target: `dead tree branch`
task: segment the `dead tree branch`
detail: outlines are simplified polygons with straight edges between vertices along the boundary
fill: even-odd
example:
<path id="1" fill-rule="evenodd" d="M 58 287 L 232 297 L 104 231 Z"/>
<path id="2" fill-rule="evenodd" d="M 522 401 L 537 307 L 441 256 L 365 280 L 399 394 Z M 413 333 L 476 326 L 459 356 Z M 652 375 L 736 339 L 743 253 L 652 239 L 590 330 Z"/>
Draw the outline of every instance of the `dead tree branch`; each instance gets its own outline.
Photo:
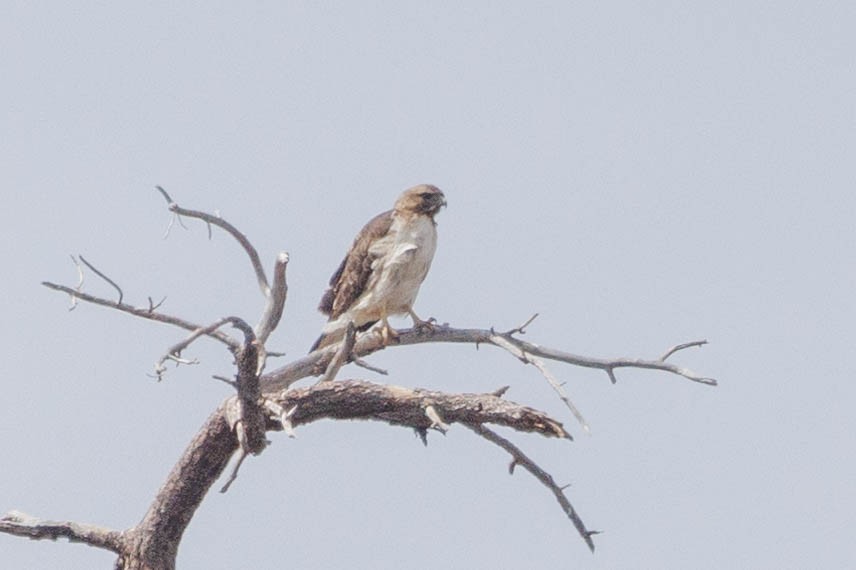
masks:
<path id="1" fill-rule="evenodd" d="M 267 302 L 261 318 L 254 331 L 259 341 L 259 362 L 257 370 L 259 374 L 264 368 L 268 353 L 265 344 L 269 336 L 275 329 L 279 323 L 283 313 L 287 295 L 286 269 L 289 259 L 287 252 L 282 252 L 278 255 L 274 266 L 273 277 L 273 287 L 269 286 L 266 274 L 263 267 L 258 252 L 243 232 L 227 221 L 220 217 L 201 211 L 180 207 L 160 185 L 155 187 L 167 202 L 169 210 L 177 216 L 184 216 L 204 220 L 208 225 L 210 238 L 210 226 L 213 225 L 221 228 L 234 238 L 244 250 L 251 262 L 260 289 Z"/>
<path id="2" fill-rule="evenodd" d="M 325 382 L 334 380 L 340 369 L 348 360 L 354 345 L 356 332 L 353 322 L 349 322 L 346 329 L 343 341 L 339 344 L 339 348 L 327 366 L 319 382 Z"/>
<path id="3" fill-rule="evenodd" d="M 83 270 L 79 261 L 74 255 L 70 255 L 71 258 L 76 267 L 78 274 L 78 283 L 74 289 L 77 293 L 81 291 L 84 283 L 84 275 Z M 75 295 L 71 295 L 71 304 L 68 311 L 71 311 L 75 309 L 77 305 L 77 298 Z"/>
<path id="4" fill-rule="evenodd" d="M 181 359 L 181 354 L 189 345 L 202 336 L 210 335 L 226 324 L 234 321 L 236 317 L 225 317 L 207 326 L 195 329 L 187 338 L 169 347 L 165 353 L 158 361 L 155 365 L 155 374 L 160 381 L 166 371 L 165 364 L 168 359 L 178 363 L 195 363 Z M 235 347 L 231 347 L 233 352 L 239 350 Z"/>
<path id="5" fill-rule="evenodd" d="M 576 418 L 586 432 L 590 432 L 590 427 L 579 410 L 573 403 L 561 384 L 541 359 L 531 354 L 527 353 L 516 345 L 511 343 L 508 339 L 514 332 L 510 332 L 505 335 L 491 335 L 491 342 L 495 345 L 506 350 L 523 362 L 535 366 L 542 374 L 557 394 L 561 400 Z M 523 333 L 523 329 L 526 325 L 512 330 Z"/>
<path id="6" fill-rule="evenodd" d="M 263 345 L 267 342 L 268 337 L 278 325 L 282 315 L 287 296 L 288 288 L 286 278 L 286 270 L 289 259 L 288 253 L 282 252 L 277 257 L 274 268 L 273 277 L 273 284 L 267 297 L 267 303 L 261 319 L 256 327 L 255 331 L 260 343 Z"/>
<path id="7" fill-rule="evenodd" d="M 674 346 L 667 350 L 659 359 L 661 362 L 665 362 L 671 355 L 679 351 L 687 348 L 696 347 L 701 347 L 709 342 L 706 340 L 700 340 L 698 341 L 693 341 L 680 344 Z"/>
<path id="8" fill-rule="evenodd" d="M 514 356 L 529 355 L 583 367 L 603 370 L 609 373 L 618 368 L 639 368 L 668 372 L 698 383 L 713 386 L 717 385 L 717 380 L 698 375 L 692 371 L 658 359 L 654 360 L 621 358 L 607 359 L 581 356 L 556 349 L 545 347 L 520 340 L 510 333 L 497 333 L 490 329 L 459 329 L 448 326 L 435 325 L 431 331 L 417 328 L 399 330 L 398 345 L 408 345 L 430 343 L 463 343 L 479 345 L 484 344 L 497 346 L 505 349 L 506 344 L 515 347 Z M 312 353 L 263 375 L 261 380 L 263 392 L 267 392 L 285 389 L 301 379 L 322 374 L 339 347 L 334 345 Z M 370 331 L 357 336 L 352 355 L 357 359 L 386 348 L 380 336 Z M 504 340 L 497 345 L 496 338 Z M 686 344 L 696 345 L 701 341 Z"/>
<path id="9" fill-rule="evenodd" d="M 509 467 L 509 473 L 512 474 L 516 465 L 521 465 L 534 476 L 552 492 L 562 508 L 592 552 L 595 548 L 592 536 L 599 532 L 588 530 L 580 517 L 567 498 L 562 487 L 558 486 L 551 475 L 545 471 L 526 455 L 516 446 L 509 441 L 483 425 L 464 424 L 470 429 L 482 437 L 506 450 L 512 457 L 512 461 Z"/>
<path id="10" fill-rule="evenodd" d="M 71 542 L 83 543 L 91 546 L 108 550 L 118 554 L 123 550 L 123 540 L 120 532 L 93 525 L 64 521 L 51 521 L 39 519 L 18 511 L 11 511 L 0 519 L 0 532 L 16 536 L 24 537 L 35 540 L 56 540 L 63 537 Z"/>
<path id="11" fill-rule="evenodd" d="M 118 298 L 117 302 L 120 304 L 122 303 L 124 294 L 120 286 L 106 275 L 100 271 L 89 262 L 81 255 L 78 255 L 81 262 L 97 275 L 113 287 L 118 293 Z"/>
<path id="12" fill-rule="evenodd" d="M 238 372 L 236 380 L 237 388 L 237 403 L 239 410 L 237 427 L 241 428 L 245 437 L 239 437 L 239 441 L 244 452 L 255 455 L 261 453 L 267 444 L 264 436 L 265 430 L 265 412 L 262 406 L 260 385 L 258 373 L 259 363 L 258 343 L 253 330 L 247 323 L 239 319 L 235 319 L 232 324 L 243 332 L 245 341 L 241 351 L 236 357 L 236 361 Z"/>
<path id="13" fill-rule="evenodd" d="M 257 250 L 243 233 L 230 223 L 220 217 L 201 211 L 183 208 L 178 205 L 161 186 L 155 186 L 167 202 L 169 210 L 178 216 L 182 216 L 204 220 L 207 224 L 217 226 L 229 233 L 241 246 L 249 257 L 260 288 L 265 297 L 270 296 L 270 288 Z"/>
<path id="14" fill-rule="evenodd" d="M 485 423 L 504 426 L 518 431 L 565 439 L 572 439 L 561 423 L 545 413 L 490 394 L 455 394 L 354 380 L 342 380 L 334 382 L 319 383 L 307 388 L 295 388 L 271 397 L 282 409 L 297 408 L 290 417 L 294 427 L 322 419 L 356 419 L 375 420 L 420 429 L 432 429 L 434 422 L 425 411 L 430 404 L 447 424 L 462 423 L 479 425 Z M 277 421 L 268 426 L 276 430 L 281 429 Z"/>
<path id="15" fill-rule="evenodd" d="M 163 313 L 155 312 L 151 307 L 141 308 L 124 303 L 113 301 L 85 293 L 70 287 L 45 281 L 41 284 L 50 289 L 63 292 L 78 300 L 114 309 L 145 319 L 175 326 L 192 332 L 206 327 L 190 322 L 184 319 Z M 240 349 L 240 343 L 227 335 L 216 330 L 204 335 L 224 343 L 231 350 Z"/>

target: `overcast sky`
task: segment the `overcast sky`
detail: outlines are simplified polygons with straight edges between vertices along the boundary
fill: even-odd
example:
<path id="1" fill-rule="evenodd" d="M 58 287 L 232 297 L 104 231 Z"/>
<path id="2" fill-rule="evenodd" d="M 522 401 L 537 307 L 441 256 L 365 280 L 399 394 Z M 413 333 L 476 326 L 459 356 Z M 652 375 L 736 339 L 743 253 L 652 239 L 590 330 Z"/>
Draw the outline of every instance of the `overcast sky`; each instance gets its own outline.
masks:
<path id="1" fill-rule="evenodd" d="M 856 565 L 851 532 L 856 525 L 854 385 L 856 112 L 856 9 L 852 2 L 581 3 L 555 2 L 172 3 L 6 2 L 0 8 L 0 161 L 3 175 L 1 337 L 6 356 L 0 439 L 0 510 L 128 528 L 138 521 L 181 452 L 229 388 L 210 376 L 232 372 L 222 347 L 202 341 L 187 353 L 201 364 L 170 371 L 164 383 L 150 378 L 153 363 L 184 333 L 90 305 L 67 312 L 69 298 L 39 286 L 42 279 L 74 284 L 78 276 L 68 254 L 82 254 L 122 286 L 127 301 L 141 306 L 166 296 L 163 310 L 204 324 L 233 313 L 255 322 L 263 306 L 249 264 L 233 241 L 192 221 L 163 237 L 170 218 L 154 186 L 160 183 L 184 206 L 218 212 L 247 233 L 270 268 L 281 250 L 291 253 L 287 315 L 268 345 L 295 358 L 306 351 L 324 323 L 315 308 L 328 279 L 361 225 L 414 183 L 434 183 L 445 191 L 449 206 L 438 216 L 439 247 L 415 310 L 456 326 L 512 328 L 538 312 L 526 340 L 590 356 L 654 358 L 678 342 L 708 338 L 710 345 L 678 354 L 673 360 L 721 381 L 715 389 L 661 373 L 619 370 L 617 386 L 599 372 L 552 364 L 593 429 L 586 437 L 535 370 L 496 349 L 438 345 L 392 348 L 370 358 L 388 377 L 349 366 L 339 376 L 451 391 L 478 392 L 511 385 L 507 398 L 554 413 L 576 436 L 574 443 L 504 432 L 557 478 L 589 527 L 603 531 L 591 555 L 549 492 L 523 470 L 507 475 L 508 456 L 459 426 L 423 446 L 410 430 L 379 424 L 328 421 L 300 428 L 294 441 L 274 432 L 265 454 L 247 461 L 228 495 L 211 492 L 188 528 L 177 560 L 182 570 L 252 568 L 841 568 Z M 0 534 L 0 558 L 8 568 L 111 568 L 113 555 L 81 545 L 29 541 Z M 88 273 L 85 291 L 110 297 L 112 289 Z"/>

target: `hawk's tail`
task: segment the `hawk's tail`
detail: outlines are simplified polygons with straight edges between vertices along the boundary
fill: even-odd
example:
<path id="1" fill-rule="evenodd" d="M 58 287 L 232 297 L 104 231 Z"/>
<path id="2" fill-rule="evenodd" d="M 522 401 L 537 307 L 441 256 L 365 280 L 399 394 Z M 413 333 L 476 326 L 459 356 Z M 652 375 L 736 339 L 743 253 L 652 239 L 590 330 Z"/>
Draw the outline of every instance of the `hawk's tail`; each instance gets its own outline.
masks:
<path id="1" fill-rule="evenodd" d="M 347 323 L 343 327 L 339 322 L 333 328 L 328 328 L 331 323 L 335 323 L 335 321 L 330 321 L 320 336 L 316 340 L 311 347 L 309 351 L 310 353 L 327 347 L 337 343 L 343 340 L 347 327 Z M 370 328 L 379 321 L 370 321 L 356 328 L 356 332 L 364 332 Z"/>

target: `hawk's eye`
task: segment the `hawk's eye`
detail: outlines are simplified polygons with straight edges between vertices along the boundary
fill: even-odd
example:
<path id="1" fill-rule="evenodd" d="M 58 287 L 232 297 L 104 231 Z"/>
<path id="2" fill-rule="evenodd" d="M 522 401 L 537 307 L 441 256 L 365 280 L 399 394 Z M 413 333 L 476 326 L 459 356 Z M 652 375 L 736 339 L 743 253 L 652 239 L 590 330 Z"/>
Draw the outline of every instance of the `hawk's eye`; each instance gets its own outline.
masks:
<path id="1" fill-rule="evenodd" d="M 426 193 L 421 193 L 420 196 L 423 200 L 427 200 L 431 198 L 433 195 L 433 193 L 424 192 Z"/>

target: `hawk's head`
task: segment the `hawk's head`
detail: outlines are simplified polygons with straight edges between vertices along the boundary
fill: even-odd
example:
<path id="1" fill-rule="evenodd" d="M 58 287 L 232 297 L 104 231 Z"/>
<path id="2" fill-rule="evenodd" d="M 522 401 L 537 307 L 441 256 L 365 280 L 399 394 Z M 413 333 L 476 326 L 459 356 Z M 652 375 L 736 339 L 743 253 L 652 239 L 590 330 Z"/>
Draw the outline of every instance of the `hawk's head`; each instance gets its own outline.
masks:
<path id="1" fill-rule="evenodd" d="M 440 189 L 432 185 L 422 184 L 413 187 L 403 192 L 396 202 L 395 206 L 395 210 L 426 215 L 433 217 L 446 203 L 444 194 Z"/>

